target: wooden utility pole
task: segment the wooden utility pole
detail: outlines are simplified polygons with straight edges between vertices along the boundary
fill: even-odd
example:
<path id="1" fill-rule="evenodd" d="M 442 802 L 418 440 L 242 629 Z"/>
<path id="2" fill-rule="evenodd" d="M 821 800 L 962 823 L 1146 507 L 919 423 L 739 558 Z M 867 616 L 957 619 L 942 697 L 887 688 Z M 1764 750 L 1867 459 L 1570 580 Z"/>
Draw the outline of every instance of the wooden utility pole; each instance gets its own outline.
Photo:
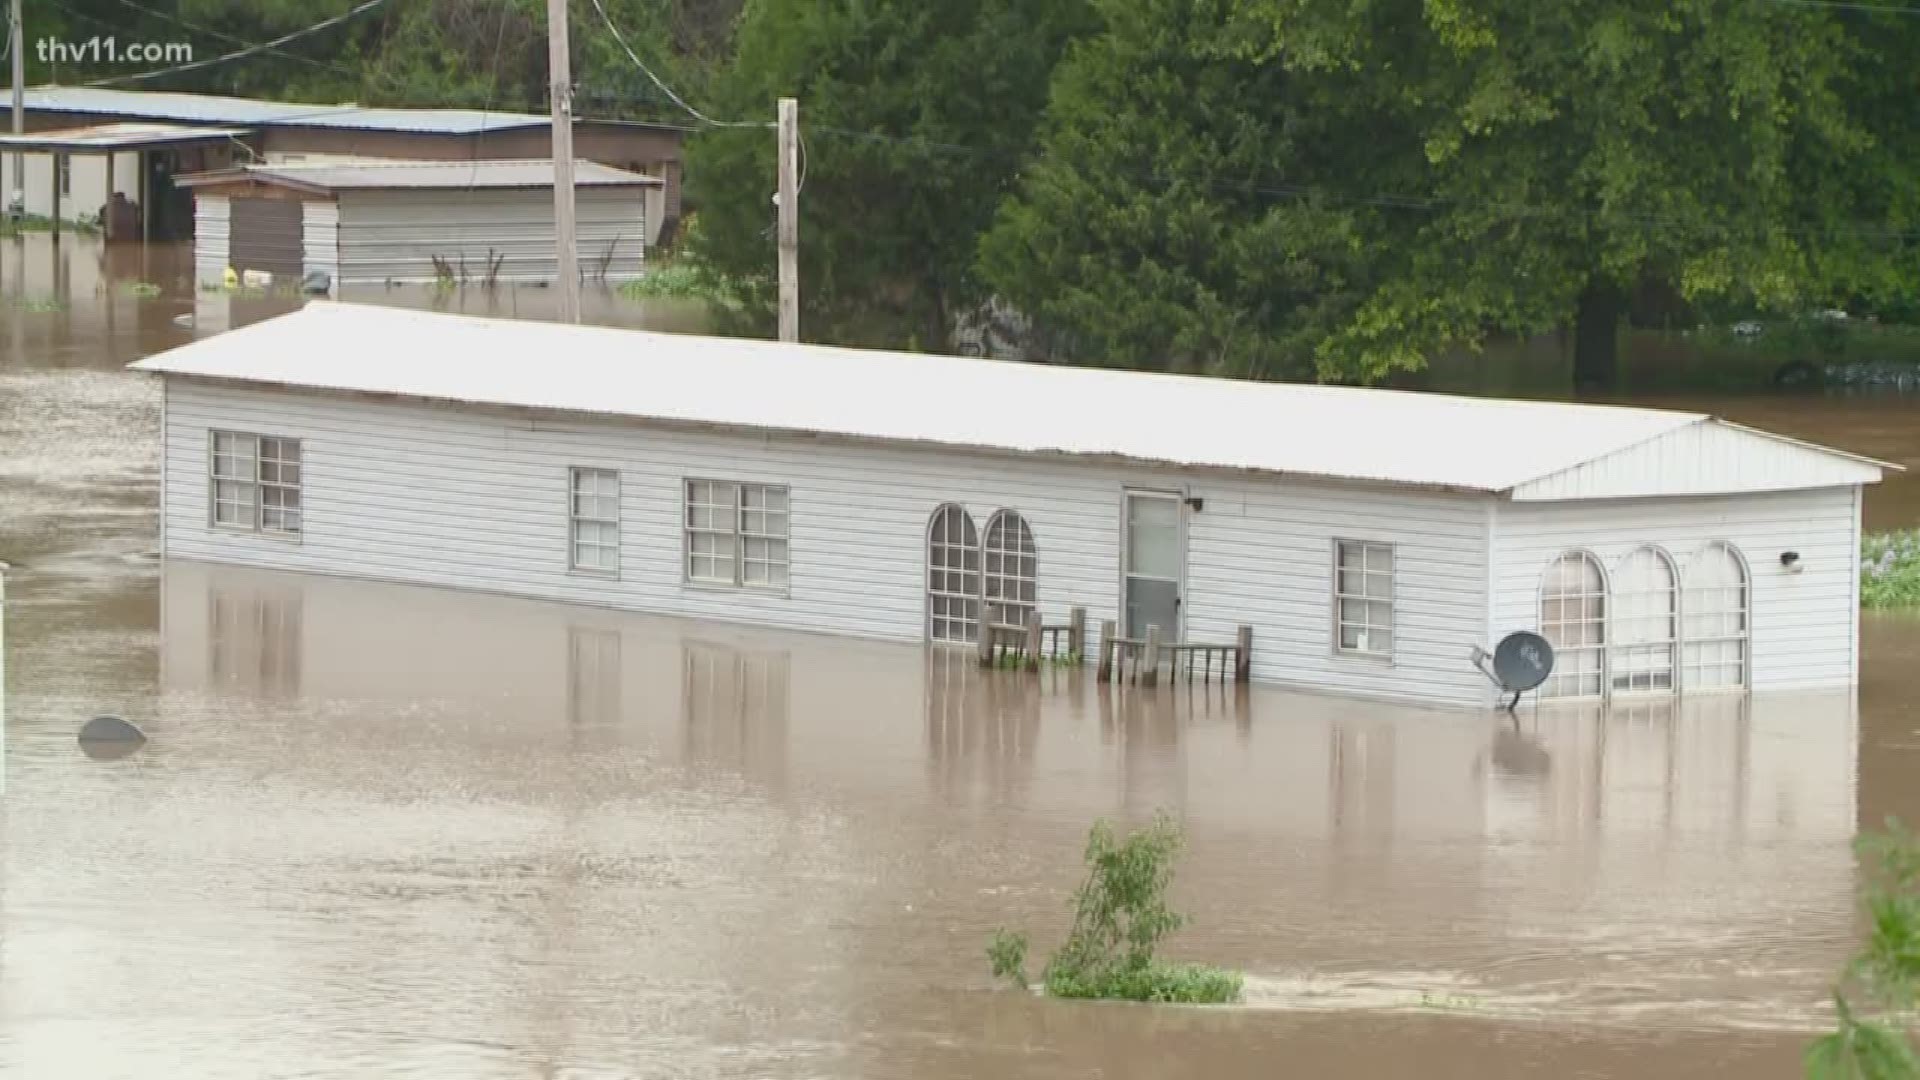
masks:
<path id="1" fill-rule="evenodd" d="M 580 279 L 578 267 L 572 128 L 572 101 L 567 10 L 567 0 L 548 0 L 550 98 L 552 113 L 552 154 L 556 240 L 556 286 L 559 299 L 558 319 L 565 323 L 580 323 Z"/>
<path id="2" fill-rule="evenodd" d="M 11 132 L 16 136 L 24 133 L 24 38 L 22 14 L 22 0 L 11 0 L 9 25 L 11 48 L 11 75 L 12 85 L 11 108 Z M 11 185 L 8 191 L 0 194 L 8 204 L 0 210 L 11 209 L 15 201 L 15 192 L 19 193 L 22 203 L 24 199 L 24 153 L 17 149 L 12 155 Z"/>
<path id="3" fill-rule="evenodd" d="M 798 224 L 798 130 L 797 99 L 783 97 L 778 103 L 777 143 L 778 147 L 778 259 L 779 339 L 784 342 L 797 342 L 799 337 Z"/>

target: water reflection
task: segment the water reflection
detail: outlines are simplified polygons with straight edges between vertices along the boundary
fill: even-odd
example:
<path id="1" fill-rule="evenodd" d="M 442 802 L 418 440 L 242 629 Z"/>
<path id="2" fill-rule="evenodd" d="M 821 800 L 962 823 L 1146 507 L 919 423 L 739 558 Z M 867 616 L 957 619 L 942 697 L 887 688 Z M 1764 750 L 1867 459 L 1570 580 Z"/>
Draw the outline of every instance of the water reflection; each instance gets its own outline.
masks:
<path id="1" fill-rule="evenodd" d="M 301 592 L 283 581 L 245 585 L 216 586 L 207 590 L 207 649 L 209 686 L 224 692 L 283 698 L 299 695 L 301 682 Z"/>
<path id="2" fill-rule="evenodd" d="M 736 772 L 748 780 L 776 791 L 784 788 L 788 770 L 789 653 L 782 651 L 742 649 L 703 641 L 687 641 L 681 647 L 684 756 L 687 762 Z"/>

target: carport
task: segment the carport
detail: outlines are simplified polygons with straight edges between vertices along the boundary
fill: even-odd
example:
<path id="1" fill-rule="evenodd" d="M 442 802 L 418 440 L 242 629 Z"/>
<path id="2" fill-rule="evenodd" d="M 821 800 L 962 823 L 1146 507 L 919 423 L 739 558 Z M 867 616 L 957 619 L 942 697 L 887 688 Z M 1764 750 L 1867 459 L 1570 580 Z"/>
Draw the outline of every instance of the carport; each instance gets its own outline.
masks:
<path id="1" fill-rule="evenodd" d="M 147 122 L 119 122 L 87 127 L 0 136 L 0 151 L 12 159 L 8 188 L 28 189 L 22 175 L 24 154 L 49 154 L 53 160 L 48 217 L 56 235 L 61 227 L 62 174 L 74 155 L 98 156 L 106 160 L 106 196 L 131 188 L 138 192 L 140 240 L 150 239 L 156 215 L 165 224 L 177 218 L 177 224 L 191 224 L 190 204 L 180 200 L 186 208 L 175 207 L 171 218 L 165 206 L 156 214 L 156 198 L 167 199 L 174 195 L 171 175 L 155 177 L 156 153 L 231 144 L 252 133 L 247 128 L 209 127 Z M 136 183 L 122 187 L 115 173 L 120 154 L 135 153 Z M 8 190 L 0 199 L 11 197 Z"/>

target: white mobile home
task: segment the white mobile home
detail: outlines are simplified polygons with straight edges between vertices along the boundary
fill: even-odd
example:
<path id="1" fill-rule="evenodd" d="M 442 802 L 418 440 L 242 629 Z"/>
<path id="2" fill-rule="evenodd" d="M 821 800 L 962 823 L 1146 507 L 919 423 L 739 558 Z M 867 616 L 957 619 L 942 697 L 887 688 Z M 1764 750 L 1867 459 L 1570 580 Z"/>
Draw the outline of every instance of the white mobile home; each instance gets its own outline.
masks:
<path id="1" fill-rule="evenodd" d="M 278 281 L 296 282 L 316 270 L 338 284 L 429 283 L 441 278 L 522 283 L 553 281 L 557 270 L 551 161 L 412 162 L 348 160 L 256 164 L 178 178 L 195 193 L 195 276 L 201 286 L 219 286 L 228 269 L 265 271 Z M 646 201 L 659 198 L 662 180 L 584 161 L 576 163 L 576 248 L 583 277 L 627 281 L 642 274 L 647 237 Z"/>
<path id="2" fill-rule="evenodd" d="M 1856 681 L 1860 490 L 1890 466 L 1688 413 L 1196 378 L 483 319 L 318 302 L 304 309 L 135 363 L 164 379 L 163 553 L 167 556 L 479 590 L 880 639 L 969 644 L 983 615 L 1014 622 L 1036 607 L 1052 622 L 1073 605 L 1135 637 L 1153 624 L 1184 640 L 1219 641 L 1252 626 L 1254 680 L 1422 702 L 1478 707 L 1494 696 L 1468 655 L 1514 629 L 1538 629 L 1558 645 L 1558 669 L 1541 693 L 1552 698 L 1847 687 Z"/>

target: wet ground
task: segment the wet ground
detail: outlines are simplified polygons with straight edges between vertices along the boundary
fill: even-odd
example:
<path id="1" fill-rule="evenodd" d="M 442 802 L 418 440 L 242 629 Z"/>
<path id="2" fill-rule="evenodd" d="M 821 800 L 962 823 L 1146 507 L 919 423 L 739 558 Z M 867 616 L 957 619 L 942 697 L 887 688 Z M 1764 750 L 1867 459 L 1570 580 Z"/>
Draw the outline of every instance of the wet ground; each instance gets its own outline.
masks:
<path id="1" fill-rule="evenodd" d="M 1920 821 L 1920 621 L 1870 616 L 1860 697 L 1772 697 L 1501 720 L 1271 692 L 1114 694 L 1050 672 L 1037 684 L 913 648 L 764 633 L 529 602 L 176 563 L 154 558 L 155 391 L 118 365 L 191 336 L 175 318 L 246 320 L 256 312 L 209 313 L 170 266 L 73 243 L 57 262 L 41 239 L 0 243 L 0 556 L 18 564 L 9 579 L 7 781 L 0 840 L 0 1073 L 28 1077 L 1172 1077 L 1791 1077 L 1833 971 L 1856 938 L 1854 834 L 1891 813 Z M 1160 806 L 1182 815 L 1191 833 L 1176 900 L 1194 919 L 1175 951 L 1249 972 L 1246 1006 L 1208 1011 L 1054 1003 L 992 988 L 982 948 L 995 925 L 1028 927 L 1042 950 L 1062 932 L 1085 828 L 1095 816 L 1141 819 Z M 1920 429 L 1899 403 L 1756 400 L 1712 402 L 1715 412 L 1893 460 L 1920 459 Z M 154 741 L 126 760 L 90 761 L 72 742 L 79 722 L 104 710 L 141 720 Z M 1920 506 L 1891 484 L 1870 496 L 1874 524 L 1920 524 Z M 654 326 L 685 317 L 602 299 L 601 317 Z M 434 303 L 432 293 L 381 292 L 391 302 Z"/>

